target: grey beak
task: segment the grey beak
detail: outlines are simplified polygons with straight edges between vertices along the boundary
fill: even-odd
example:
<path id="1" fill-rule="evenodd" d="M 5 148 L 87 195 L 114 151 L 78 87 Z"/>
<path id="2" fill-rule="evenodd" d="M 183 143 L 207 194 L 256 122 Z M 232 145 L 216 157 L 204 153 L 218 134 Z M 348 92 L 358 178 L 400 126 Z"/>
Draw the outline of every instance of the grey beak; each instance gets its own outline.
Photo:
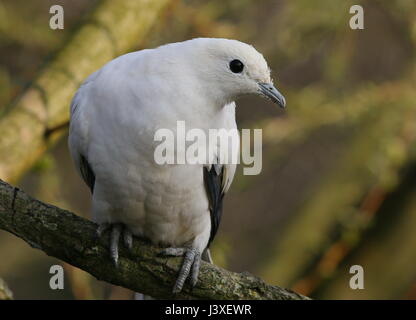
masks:
<path id="1" fill-rule="evenodd" d="M 265 96 L 275 103 L 277 103 L 281 108 L 285 108 L 286 104 L 285 98 L 284 97 L 272 84 L 268 83 L 259 83 L 260 92 Z"/>

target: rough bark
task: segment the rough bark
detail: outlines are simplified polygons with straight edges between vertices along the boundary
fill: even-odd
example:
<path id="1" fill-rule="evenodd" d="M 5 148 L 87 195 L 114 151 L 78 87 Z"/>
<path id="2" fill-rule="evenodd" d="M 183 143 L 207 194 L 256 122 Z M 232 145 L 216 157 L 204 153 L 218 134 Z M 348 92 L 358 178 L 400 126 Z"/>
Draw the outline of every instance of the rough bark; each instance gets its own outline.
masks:
<path id="1" fill-rule="evenodd" d="M 0 228 L 12 233 L 29 243 L 32 247 L 42 250 L 47 254 L 56 257 L 90 273 L 98 279 L 102 280 L 159 298 L 200 299 L 266 299 L 301 300 L 309 298 L 276 286 L 268 285 L 260 279 L 247 273 L 240 274 L 231 272 L 203 262 L 198 283 L 192 290 L 187 284 L 182 293 L 172 297 L 171 290 L 181 264 L 181 258 L 166 258 L 158 255 L 159 249 L 140 239 L 135 239 L 132 251 L 127 250 L 121 246 L 119 265 L 116 269 L 109 258 L 108 249 L 109 238 L 108 234 L 97 240 L 96 233 L 97 225 L 70 212 L 41 202 L 30 197 L 18 189 L 0 180 Z"/>
<path id="2" fill-rule="evenodd" d="M 88 20 L 79 30 L 50 64 L 46 66 L 31 86 L 0 120 L 0 153 L 2 157 L 0 164 L 0 177 L 8 181 L 16 181 L 36 160 L 56 138 L 60 136 L 63 130 L 57 130 L 52 135 L 50 129 L 58 127 L 69 120 L 69 106 L 71 98 L 82 81 L 90 74 L 115 57 L 138 45 L 145 37 L 151 27 L 157 19 L 158 15 L 169 1 L 165 0 L 122 0 L 116 1 L 106 0 L 101 1 Z"/>

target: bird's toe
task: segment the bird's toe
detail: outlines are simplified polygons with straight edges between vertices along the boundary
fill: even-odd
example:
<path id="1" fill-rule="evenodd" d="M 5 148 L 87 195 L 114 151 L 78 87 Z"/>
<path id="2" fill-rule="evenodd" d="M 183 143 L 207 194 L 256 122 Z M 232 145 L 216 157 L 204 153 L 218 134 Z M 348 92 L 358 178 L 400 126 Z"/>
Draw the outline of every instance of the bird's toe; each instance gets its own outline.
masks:
<path id="1" fill-rule="evenodd" d="M 118 247 L 120 236 L 122 230 L 122 226 L 119 224 L 114 224 L 111 231 L 110 246 L 110 256 L 116 267 L 118 266 L 118 260 L 119 256 Z"/>
<path id="2" fill-rule="evenodd" d="M 181 292 L 185 283 L 186 279 L 190 278 L 190 282 L 193 288 L 197 282 L 198 278 L 201 259 L 201 254 L 197 249 L 193 248 L 165 248 L 162 252 L 162 254 L 170 256 L 185 256 L 180 271 L 173 289 L 174 294 Z"/>
<path id="3" fill-rule="evenodd" d="M 164 248 L 161 252 L 162 255 L 171 256 L 183 256 L 185 254 L 186 250 L 186 248 L 178 248 L 171 247 L 167 248 Z"/>
<path id="4" fill-rule="evenodd" d="M 101 237 L 104 232 L 110 228 L 110 224 L 108 223 L 100 223 L 96 231 L 96 237 L 99 238 Z"/>
<path id="5" fill-rule="evenodd" d="M 110 255 L 111 259 L 116 267 L 118 266 L 119 254 L 119 247 L 120 237 L 123 236 L 123 241 L 125 246 L 129 249 L 131 249 L 133 245 L 133 236 L 130 230 L 120 223 L 111 224 L 109 223 L 101 223 L 97 229 L 97 238 L 101 237 L 105 231 L 110 230 Z"/>
<path id="6" fill-rule="evenodd" d="M 191 274 L 190 283 L 191 281 L 191 285 L 193 288 L 196 284 L 198 280 L 199 273 L 201 261 L 201 255 L 198 251 L 195 255 L 194 260 L 192 267 Z"/>
<path id="7" fill-rule="evenodd" d="M 132 249 L 133 243 L 133 236 L 131 232 L 131 231 L 126 228 L 124 230 L 123 237 L 124 241 L 124 245 L 130 250 Z"/>

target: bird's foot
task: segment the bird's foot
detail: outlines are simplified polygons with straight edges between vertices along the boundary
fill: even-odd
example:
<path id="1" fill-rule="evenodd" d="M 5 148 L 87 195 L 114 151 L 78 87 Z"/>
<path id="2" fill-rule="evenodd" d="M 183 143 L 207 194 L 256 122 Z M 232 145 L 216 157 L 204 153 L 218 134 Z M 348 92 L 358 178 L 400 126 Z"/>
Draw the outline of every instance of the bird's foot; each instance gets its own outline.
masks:
<path id="1" fill-rule="evenodd" d="M 132 249 L 133 238 L 132 233 L 123 224 L 119 223 L 112 224 L 108 223 L 100 224 L 97 230 L 97 237 L 101 237 L 106 230 L 110 230 L 110 256 L 116 267 L 118 266 L 118 262 L 119 254 L 118 250 L 119 246 L 119 242 L 121 234 L 123 235 L 123 243 L 128 249 Z"/>
<path id="2" fill-rule="evenodd" d="M 198 278 L 201 260 L 201 253 L 197 249 L 193 248 L 167 248 L 162 251 L 162 255 L 173 256 L 184 256 L 184 258 L 180 272 L 175 284 L 173 288 L 173 293 L 179 293 L 182 289 L 185 282 L 188 277 L 190 277 L 190 281 L 192 288 L 196 285 Z"/>

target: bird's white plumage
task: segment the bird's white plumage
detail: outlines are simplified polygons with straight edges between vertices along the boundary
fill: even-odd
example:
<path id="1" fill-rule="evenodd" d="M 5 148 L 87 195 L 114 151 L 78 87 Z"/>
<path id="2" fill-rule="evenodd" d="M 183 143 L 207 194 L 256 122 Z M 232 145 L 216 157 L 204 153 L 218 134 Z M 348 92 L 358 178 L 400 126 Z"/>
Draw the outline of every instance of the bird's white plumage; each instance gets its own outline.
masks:
<path id="1" fill-rule="evenodd" d="M 154 161 L 154 132 L 160 128 L 171 128 L 174 132 L 177 120 L 184 120 L 188 129 L 197 128 L 207 130 L 211 128 L 236 128 L 234 100 L 244 93 L 258 93 L 258 82 L 271 82 L 269 69 L 262 55 L 249 45 L 234 40 L 218 39 L 196 39 L 185 42 L 170 44 L 154 49 L 130 53 L 113 60 L 89 77 L 79 89 L 72 101 L 69 146 L 76 165 L 80 169 L 81 154 L 87 160 L 95 175 L 95 184 L 93 196 L 93 218 L 97 223 L 122 222 L 135 234 L 165 245 L 176 246 L 190 245 L 202 252 L 207 245 L 211 230 L 209 203 L 204 184 L 202 165 L 157 165 Z M 242 74 L 236 75 L 229 71 L 229 62 L 232 58 L 244 61 L 245 69 Z M 223 189 L 227 191 L 234 177 L 235 165 L 226 165 Z"/>

